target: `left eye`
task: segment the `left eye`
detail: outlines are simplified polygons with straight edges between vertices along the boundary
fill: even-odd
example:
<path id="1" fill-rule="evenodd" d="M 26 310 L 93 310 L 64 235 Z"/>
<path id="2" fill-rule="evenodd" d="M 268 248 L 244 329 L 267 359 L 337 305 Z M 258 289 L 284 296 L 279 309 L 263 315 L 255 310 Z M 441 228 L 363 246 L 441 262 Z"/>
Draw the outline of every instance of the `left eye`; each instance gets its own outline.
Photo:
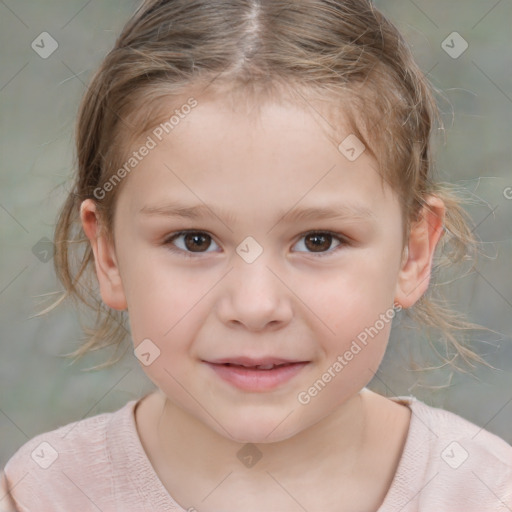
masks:
<path id="1" fill-rule="evenodd" d="M 311 232 L 302 236 L 297 245 L 305 247 L 308 252 L 319 253 L 323 256 L 324 254 L 333 252 L 341 246 L 344 240 L 339 236 L 329 232 Z M 334 250 L 330 250 L 334 239 L 338 241 L 338 245 L 335 246 Z M 307 251 L 298 251 L 302 253 Z"/>

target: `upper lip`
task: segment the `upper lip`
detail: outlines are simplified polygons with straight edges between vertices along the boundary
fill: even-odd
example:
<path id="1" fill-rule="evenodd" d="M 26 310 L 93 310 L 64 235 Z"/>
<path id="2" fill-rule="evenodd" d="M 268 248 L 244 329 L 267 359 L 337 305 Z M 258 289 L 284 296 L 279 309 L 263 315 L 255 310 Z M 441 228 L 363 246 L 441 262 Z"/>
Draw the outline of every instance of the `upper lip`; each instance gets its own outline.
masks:
<path id="1" fill-rule="evenodd" d="M 205 361 L 212 364 L 230 364 L 244 366 L 249 367 L 271 365 L 275 365 L 295 363 L 305 363 L 309 361 L 287 359 L 275 357 L 263 357 L 255 358 L 240 356 L 241 357 L 235 357 L 223 358 L 212 360 Z"/>

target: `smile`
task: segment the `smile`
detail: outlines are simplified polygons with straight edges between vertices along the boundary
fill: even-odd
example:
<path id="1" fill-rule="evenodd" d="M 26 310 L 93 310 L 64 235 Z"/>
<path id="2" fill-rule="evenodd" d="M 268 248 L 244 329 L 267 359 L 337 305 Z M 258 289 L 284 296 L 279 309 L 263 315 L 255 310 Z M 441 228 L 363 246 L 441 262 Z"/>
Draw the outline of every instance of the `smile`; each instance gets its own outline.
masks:
<path id="1" fill-rule="evenodd" d="M 264 362 L 257 364 L 235 362 L 210 362 L 204 361 L 207 366 L 212 369 L 216 376 L 228 383 L 244 391 L 262 392 L 271 390 L 287 382 L 300 373 L 303 368 L 310 363 L 306 361 L 288 362 L 280 362 L 276 363 Z"/>

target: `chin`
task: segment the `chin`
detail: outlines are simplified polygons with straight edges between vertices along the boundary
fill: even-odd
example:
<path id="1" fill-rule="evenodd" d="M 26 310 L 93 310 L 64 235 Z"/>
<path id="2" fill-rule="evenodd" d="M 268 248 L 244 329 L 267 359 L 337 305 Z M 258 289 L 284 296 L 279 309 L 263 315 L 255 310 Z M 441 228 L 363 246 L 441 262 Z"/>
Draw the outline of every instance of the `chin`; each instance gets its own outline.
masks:
<path id="1" fill-rule="evenodd" d="M 231 440 L 243 444 L 251 443 L 254 444 L 260 444 L 280 442 L 289 439 L 302 430 L 294 421 L 286 422 L 292 418 L 288 417 L 284 422 L 286 415 L 272 416 L 264 418 L 260 415 L 254 416 L 245 416 L 241 421 L 240 417 L 227 420 L 224 424 L 229 432 L 229 434 L 218 425 L 215 425 L 215 429 L 218 433 Z"/>

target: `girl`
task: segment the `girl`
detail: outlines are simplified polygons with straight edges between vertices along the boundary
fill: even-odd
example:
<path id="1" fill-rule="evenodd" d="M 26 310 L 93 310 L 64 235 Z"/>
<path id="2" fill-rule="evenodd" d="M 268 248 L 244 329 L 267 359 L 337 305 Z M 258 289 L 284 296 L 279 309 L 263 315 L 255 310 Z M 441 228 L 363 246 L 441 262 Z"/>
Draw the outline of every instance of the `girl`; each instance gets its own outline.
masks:
<path id="1" fill-rule="evenodd" d="M 4 510 L 37 511 L 347 511 L 479 511 L 512 509 L 512 449 L 505 441 L 453 414 L 427 406 L 412 397 L 387 399 L 366 389 L 383 357 L 396 311 L 414 307 L 427 323 L 446 327 L 446 336 L 467 360 L 472 355 L 449 334 L 454 322 L 426 298 L 434 254 L 450 233 L 462 256 L 472 237 L 456 200 L 433 179 L 429 140 L 437 112 L 431 90 L 395 27 L 366 0 L 231 1 L 148 0 L 135 12 L 92 81 L 80 109 L 77 138 L 78 170 L 75 186 L 60 215 L 55 235 L 57 272 L 69 294 L 88 302 L 87 271 L 94 265 L 103 303 L 94 335 L 77 354 L 124 339 L 122 319 L 127 313 L 135 355 L 157 390 L 115 412 L 81 420 L 30 440 L 10 459 L 3 474 Z M 85 233 L 88 245 L 77 269 L 71 265 L 71 252 Z"/>

